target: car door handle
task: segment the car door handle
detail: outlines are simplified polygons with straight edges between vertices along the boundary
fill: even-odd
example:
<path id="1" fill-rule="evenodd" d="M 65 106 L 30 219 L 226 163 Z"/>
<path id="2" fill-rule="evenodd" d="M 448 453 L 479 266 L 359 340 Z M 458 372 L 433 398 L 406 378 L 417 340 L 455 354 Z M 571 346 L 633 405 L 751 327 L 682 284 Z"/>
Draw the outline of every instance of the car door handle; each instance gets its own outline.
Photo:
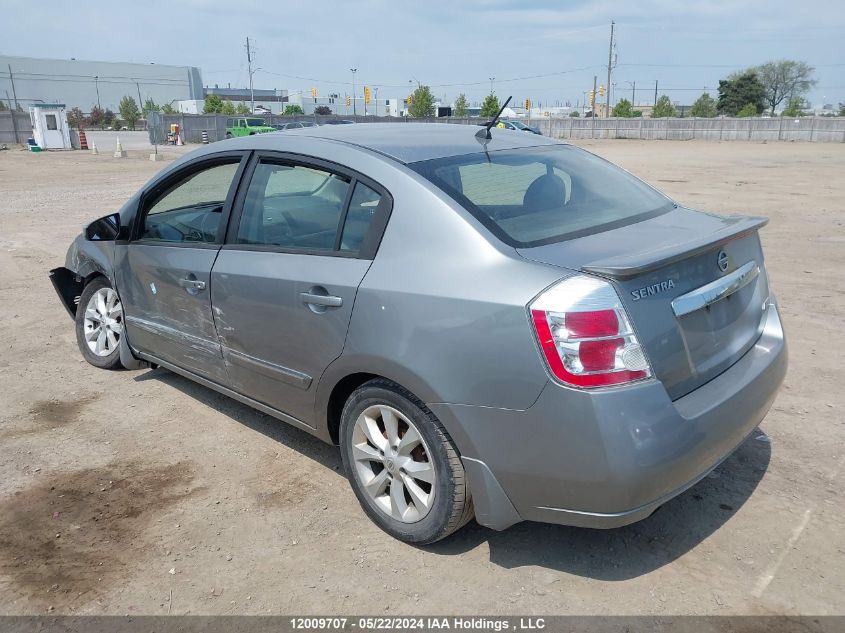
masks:
<path id="1" fill-rule="evenodd" d="M 311 305 L 330 307 L 340 307 L 343 305 L 343 301 L 341 297 L 328 295 L 324 295 L 305 292 L 300 293 L 301 300 L 305 303 Z"/>
<path id="2" fill-rule="evenodd" d="M 200 291 L 205 290 L 206 286 L 206 282 L 201 280 L 187 278 L 178 280 L 179 287 L 180 286 L 187 290 L 196 292 Z"/>

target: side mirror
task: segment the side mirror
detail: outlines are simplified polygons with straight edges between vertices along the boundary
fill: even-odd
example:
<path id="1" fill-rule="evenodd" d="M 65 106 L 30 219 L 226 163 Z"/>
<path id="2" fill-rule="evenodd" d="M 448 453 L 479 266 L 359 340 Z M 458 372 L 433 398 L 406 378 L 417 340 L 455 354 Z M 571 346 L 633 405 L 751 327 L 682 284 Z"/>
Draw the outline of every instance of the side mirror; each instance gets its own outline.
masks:
<path id="1" fill-rule="evenodd" d="M 114 241 L 120 236 L 121 228 L 120 217 L 118 213 L 114 213 L 93 221 L 84 228 L 85 240 L 92 241 Z"/>

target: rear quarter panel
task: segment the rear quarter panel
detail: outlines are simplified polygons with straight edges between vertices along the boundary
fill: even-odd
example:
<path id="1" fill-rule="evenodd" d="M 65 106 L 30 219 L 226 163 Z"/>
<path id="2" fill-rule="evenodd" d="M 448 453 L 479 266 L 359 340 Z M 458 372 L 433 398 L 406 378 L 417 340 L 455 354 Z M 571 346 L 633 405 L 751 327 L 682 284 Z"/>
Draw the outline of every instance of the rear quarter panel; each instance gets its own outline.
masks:
<path id="1" fill-rule="evenodd" d="M 424 401 L 469 404 L 499 408 L 525 409 L 534 403 L 548 380 L 527 316 L 526 305 L 539 292 L 566 274 L 559 269 L 524 261 L 514 250 L 491 237 L 473 217 L 409 169 L 399 166 L 389 180 L 379 180 L 393 195 L 394 207 L 377 256 L 359 288 L 343 354 L 331 372 L 364 371 L 379 374 L 404 385 Z"/>

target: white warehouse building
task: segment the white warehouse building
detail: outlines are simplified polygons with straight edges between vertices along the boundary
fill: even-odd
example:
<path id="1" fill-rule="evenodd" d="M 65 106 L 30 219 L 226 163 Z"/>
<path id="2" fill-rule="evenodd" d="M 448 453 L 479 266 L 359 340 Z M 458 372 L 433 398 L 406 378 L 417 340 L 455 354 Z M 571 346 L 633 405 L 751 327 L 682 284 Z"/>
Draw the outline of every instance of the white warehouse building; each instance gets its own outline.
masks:
<path id="1" fill-rule="evenodd" d="M 24 110 L 38 103 L 63 103 L 70 109 L 77 107 L 88 113 L 94 105 L 117 112 L 121 98 L 126 95 L 132 96 L 140 106 L 149 98 L 159 105 L 183 100 L 204 98 L 201 71 L 198 67 L 118 62 L 90 61 L 71 59 L 48 59 L 0 55 L 0 97 L 7 105 L 16 103 Z"/>

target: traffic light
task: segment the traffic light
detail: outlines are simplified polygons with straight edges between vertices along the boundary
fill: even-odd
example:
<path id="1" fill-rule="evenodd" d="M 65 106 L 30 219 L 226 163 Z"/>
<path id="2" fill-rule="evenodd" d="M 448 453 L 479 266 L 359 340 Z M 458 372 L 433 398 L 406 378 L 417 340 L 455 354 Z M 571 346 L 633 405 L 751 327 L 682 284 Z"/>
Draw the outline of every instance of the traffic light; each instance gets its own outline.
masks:
<path id="1" fill-rule="evenodd" d="M 589 93 L 589 98 L 591 106 L 595 104 L 595 92 L 594 90 L 590 90 Z"/>
<path id="2" fill-rule="evenodd" d="M 601 96 L 605 96 L 606 92 L 606 89 L 604 85 L 600 85 L 598 91 L 599 95 Z"/>
<path id="3" fill-rule="evenodd" d="M 371 100 L 371 92 L 369 87 L 368 86 L 364 86 L 364 100 L 365 104 L 369 104 Z"/>
<path id="4" fill-rule="evenodd" d="M 351 97 L 348 95 L 346 95 L 346 106 L 350 106 L 351 104 Z"/>
<path id="5" fill-rule="evenodd" d="M 409 107 L 412 103 L 412 95 L 409 95 L 407 98 L 407 103 Z"/>
<path id="6" fill-rule="evenodd" d="M 526 98 L 524 103 L 525 107 L 526 110 L 530 110 L 531 106 L 531 102 L 530 98 Z"/>
<path id="7" fill-rule="evenodd" d="M 317 89 L 316 87 L 312 87 L 311 90 L 311 94 L 312 98 L 317 98 Z"/>

